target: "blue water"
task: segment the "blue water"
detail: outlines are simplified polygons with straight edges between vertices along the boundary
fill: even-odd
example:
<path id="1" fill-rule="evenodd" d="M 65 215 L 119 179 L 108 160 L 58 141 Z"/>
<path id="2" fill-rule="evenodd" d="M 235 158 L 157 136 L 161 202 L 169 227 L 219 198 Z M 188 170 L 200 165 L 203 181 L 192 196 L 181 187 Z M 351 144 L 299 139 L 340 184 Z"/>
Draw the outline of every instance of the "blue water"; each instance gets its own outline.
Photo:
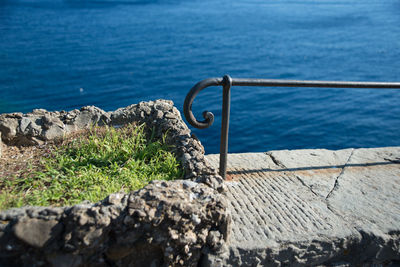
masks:
<path id="1" fill-rule="evenodd" d="M 0 113 L 18 111 L 27 112 L 35 108 L 45 108 L 49 110 L 68 110 L 94 104 L 108 111 L 144 100 L 163 98 L 172 99 L 181 111 L 186 92 L 197 82 L 205 78 L 229 74 L 233 77 L 253 78 L 388 81 L 400 81 L 400 1 L 396 0 L 298 0 L 294 1 L 272 0 L 93 0 L 0 0 Z M 273 149 L 370 147 L 400 145 L 400 90 L 368 90 L 232 87 L 230 152 L 264 151 Z M 221 88 L 213 87 L 202 91 L 192 107 L 200 120 L 202 110 L 212 111 L 216 116 L 215 124 L 210 129 L 194 131 L 205 146 L 207 154 L 219 151 Z"/>

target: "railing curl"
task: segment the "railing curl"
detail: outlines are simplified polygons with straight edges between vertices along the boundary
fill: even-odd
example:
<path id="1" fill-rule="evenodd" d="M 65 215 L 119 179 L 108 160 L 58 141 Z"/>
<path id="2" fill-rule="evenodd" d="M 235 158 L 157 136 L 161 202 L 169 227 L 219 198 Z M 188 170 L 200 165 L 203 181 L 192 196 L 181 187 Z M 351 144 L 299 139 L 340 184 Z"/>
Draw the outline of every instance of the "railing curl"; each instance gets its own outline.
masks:
<path id="1" fill-rule="evenodd" d="M 214 117 L 213 113 L 206 111 L 203 112 L 204 121 L 198 121 L 194 116 L 192 112 L 192 103 L 199 92 L 208 87 L 213 86 L 223 86 L 222 118 L 221 136 L 220 149 L 220 167 L 219 172 L 222 177 L 225 178 L 226 174 L 228 147 L 229 118 L 230 114 L 230 88 L 233 86 L 255 86 L 278 87 L 314 87 L 337 88 L 365 88 L 388 89 L 400 89 L 400 82 L 371 82 L 327 81 L 310 81 L 288 80 L 258 79 L 232 79 L 230 76 L 226 75 L 222 78 L 209 78 L 199 82 L 190 90 L 185 99 L 183 109 L 186 120 L 193 126 L 200 129 L 204 129 L 210 127 L 214 121 Z"/>
<path id="2" fill-rule="evenodd" d="M 219 173 L 225 179 L 226 173 L 228 146 L 229 117 L 230 115 L 230 89 L 232 85 L 232 78 L 228 75 L 226 75 L 222 78 L 209 78 L 199 82 L 190 90 L 185 99 L 183 109 L 185 117 L 190 124 L 195 127 L 200 129 L 204 129 L 209 127 L 213 124 L 214 120 L 214 116 L 212 112 L 206 111 L 202 114 L 205 120 L 201 121 L 196 120 L 192 112 L 192 104 L 195 98 L 199 92 L 206 88 L 210 86 L 223 86 L 223 94 L 222 117 L 221 137 L 220 148 L 220 164 Z"/>

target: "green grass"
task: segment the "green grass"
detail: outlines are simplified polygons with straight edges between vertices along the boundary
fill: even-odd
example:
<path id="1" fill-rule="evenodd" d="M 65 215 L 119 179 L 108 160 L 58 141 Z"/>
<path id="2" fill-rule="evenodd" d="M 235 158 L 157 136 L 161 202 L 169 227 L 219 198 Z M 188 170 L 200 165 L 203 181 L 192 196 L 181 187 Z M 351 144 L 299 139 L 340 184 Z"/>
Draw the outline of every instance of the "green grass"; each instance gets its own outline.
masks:
<path id="1" fill-rule="evenodd" d="M 47 205 L 61 206 L 77 204 L 85 200 L 95 202 L 104 198 L 109 194 L 121 191 L 127 192 L 141 188 L 153 180 L 169 180 L 182 178 L 183 172 L 177 160 L 171 151 L 171 147 L 165 143 L 166 135 L 160 140 L 154 140 L 153 134 L 146 134 L 144 125 L 137 126 L 131 125 L 118 129 L 111 127 L 95 127 L 87 134 L 55 149 L 51 156 L 42 160 L 39 168 L 31 166 L 32 171 L 11 179 L 1 179 L 0 184 L 0 209 L 30 205 L 48 206 Z"/>

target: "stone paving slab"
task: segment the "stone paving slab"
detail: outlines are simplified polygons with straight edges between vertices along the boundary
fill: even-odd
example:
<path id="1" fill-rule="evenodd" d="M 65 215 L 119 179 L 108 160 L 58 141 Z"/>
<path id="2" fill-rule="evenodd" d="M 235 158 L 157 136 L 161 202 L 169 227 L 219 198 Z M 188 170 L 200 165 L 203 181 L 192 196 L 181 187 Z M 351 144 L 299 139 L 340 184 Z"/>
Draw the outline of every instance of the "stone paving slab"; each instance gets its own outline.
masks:
<path id="1" fill-rule="evenodd" d="M 307 150 L 290 150 L 271 151 L 266 153 L 282 168 L 285 169 L 289 169 L 293 175 L 295 175 L 315 193 L 321 196 L 326 197 L 334 186 L 336 179 L 340 174 L 343 168 L 353 151 L 353 149 L 347 149 L 335 151 L 323 149 L 309 149 Z"/>
<path id="2" fill-rule="evenodd" d="M 382 263 L 400 259 L 400 147 L 369 149 L 349 149 L 334 151 L 322 149 L 273 151 L 262 153 L 229 154 L 228 165 L 227 197 L 232 215 L 232 233 L 229 247 L 225 254 L 216 256 L 210 255 L 204 260 L 204 265 L 219 266 L 231 265 L 236 266 L 297 266 L 350 264 L 359 264 L 365 262 Z M 218 167 L 219 155 L 206 155 L 207 159 L 214 167 Z"/>
<path id="3" fill-rule="evenodd" d="M 383 233 L 399 232 L 396 234 L 400 237 L 400 148 L 385 149 L 384 147 L 377 149 L 358 149 L 353 152 L 331 192 L 327 197 L 328 203 L 331 209 L 342 213 L 358 229 L 368 232 L 374 232 L 381 231 Z"/>

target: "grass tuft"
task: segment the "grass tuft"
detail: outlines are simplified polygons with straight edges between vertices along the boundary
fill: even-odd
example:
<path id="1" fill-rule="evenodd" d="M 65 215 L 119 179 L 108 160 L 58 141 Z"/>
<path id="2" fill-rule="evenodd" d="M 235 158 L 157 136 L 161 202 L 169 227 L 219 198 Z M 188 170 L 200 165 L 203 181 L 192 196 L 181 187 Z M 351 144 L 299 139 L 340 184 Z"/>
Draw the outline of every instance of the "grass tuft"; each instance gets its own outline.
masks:
<path id="1" fill-rule="evenodd" d="M 160 140 L 154 140 L 154 132 L 150 135 L 145 133 L 145 125 L 130 125 L 119 129 L 111 127 L 95 127 L 82 136 L 55 148 L 48 158 L 43 159 L 39 166 L 31 166 L 19 176 L 9 179 L 2 178 L 0 182 L 0 210 L 28 205 L 48 206 L 46 205 L 60 206 L 73 205 L 86 200 L 96 202 L 104 198 L 109 194 L 121 191 L 127 192 L 141 188 L 153 180 L 171 180 L 183 177 L 183 172 L 177 160 L 171 151 L 171 147 L 165 143 L 166 135 Z"/>

